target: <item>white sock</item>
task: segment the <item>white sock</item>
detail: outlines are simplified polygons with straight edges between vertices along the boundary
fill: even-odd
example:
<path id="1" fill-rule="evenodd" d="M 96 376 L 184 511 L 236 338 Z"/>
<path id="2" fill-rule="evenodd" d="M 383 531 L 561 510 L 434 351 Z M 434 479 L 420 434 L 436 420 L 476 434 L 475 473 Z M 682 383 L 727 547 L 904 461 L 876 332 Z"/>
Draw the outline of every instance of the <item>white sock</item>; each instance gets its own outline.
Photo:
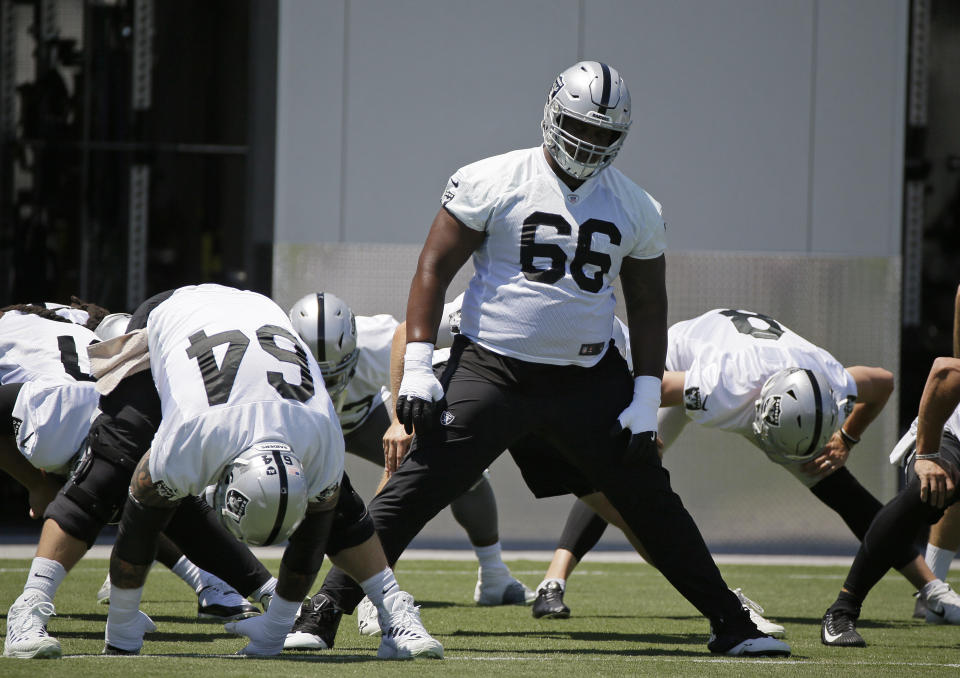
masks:
<path id="1" fill-rule="evenodd" d="M 143 591 L 143 586 L 132 589 L 122 589 L 112 585 L 109 613 L 108 616 L 112 624 L 124 625 L 133 619 L 139 610 L 139 604 L 141 600 Z"/>
<path id="2" fill-rule="evenodd" d="M 197 594 L 205 587 L 205 583 L 203 575 L 208 574 L 194 564 L 183 555 L 171 569 L 171 571 L 184 581 L 188 585 L 192 587 Z"/>
<path id="3" fill-rule="evenodd" d="M 249 595 L 250 599 L 258 603 L 262 600 L 263 596 L 268 595 L 276 597 L 275 592 L 277 584 L 277 580 L 275 577 L 271 577 L 268 581 Z"/>
<path id="4" fill-rule="evenodd" d="M 24 590 L 29 589 L 39 590 L 46 596 L 47 600 L 52 601 L 67 572 L 63 565 L 57 561 L 41 557 L 35 557 L 32 562 Z"/>
<path id="5" fill-rule="evenodd" d="M 956 551 L 947 550 L 928 543 L 926 548 L 925 561 L 928 566 L 936 577 L 941 580 L 946 581 L 952 561 L 956 555 Z"/>
<path id="6" fill-rule="evenodd" d="M 382 571 L 363 581 L 360 584 L 364 592 L 369 599 L 378 609 L 382 607 L 385 599 L 400 591 L 399 585 L 391 568 L 387 567 Z"/>
<path id="7" fill-rule="evenodd" d="M 554 582 L 558 584 L 561 590 L 561 592 L 565 592 L 565 579 L 557 578 L 545 578 L 537 587 L 537 591 L 543 588 L 549 583 Z"/>
<path id="8" fill-rule="evenodd" d="M 143 591 L 143 586 L 132 589 L 122 589 L 113 585 L 111 591 L 110 604 L 105 635 L 106 642 L 115 647 L 129 651 L 138 650 L 142 644 L 142 631 L 134 623 L 140 614 L 139 605 Z"/>
<path id="9" fill-rule="evenodd" d="M 500 543 L 498 541 L 492 545 L 474 548 L 479 563 L 480 575 L 482 579 L 485 574 L 490 574 L 502 576 L 504 572 L 509 573 L 509 569 L 502 560 L 502 556 Z"/>

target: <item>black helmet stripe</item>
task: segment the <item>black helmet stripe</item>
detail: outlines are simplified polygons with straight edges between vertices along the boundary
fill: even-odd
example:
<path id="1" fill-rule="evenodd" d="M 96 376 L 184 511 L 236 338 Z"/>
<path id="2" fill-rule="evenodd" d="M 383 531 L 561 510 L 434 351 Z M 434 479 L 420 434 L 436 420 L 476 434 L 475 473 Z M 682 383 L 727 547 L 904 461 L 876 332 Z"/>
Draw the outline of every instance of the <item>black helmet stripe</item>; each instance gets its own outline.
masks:
<path id="1" fill-rule="evenodd" d="M 324 297 L 324 293 L 317 293 L 317 307 L 318 311 L 317 326 L 317 361 L 322 363 L 326 361 L 325 348 L 325 320 Z"/>
<path id="2" fill-rule="evenodd" d="M 609 109 L 611 86 L 611 75 L 609 66 L 604 63 L 599 63 L 602 71 L 602 80 L 601 99 L 599 103 L 599 113 L 606 114 L 607 107 Z"/>
<path id="3" fill-rule="evenodd" d="M 273 451 L 273 457 L 278 469 L 278 476 L 280 484 L 280 496 L 279 503 L 274 525 L 263 546 L 272 544 L 276 538 L 282 527 L 286 516 L 288 500 L 288 479 L 287 470 L 279 451 Z"/>
<path id="4" fill-rule="evenodd" d="M 816 405 L 814 434 L 809 447 L 804 456 L 808 456 L 815 452 L 817 444 L 821 436 L 821 432 L 823 424 L 823 416 L 821 394 L 819 384 L 812 370 L 805 369 L 803 370 L 808 377 L 811 383 L 814 395 Z"/>

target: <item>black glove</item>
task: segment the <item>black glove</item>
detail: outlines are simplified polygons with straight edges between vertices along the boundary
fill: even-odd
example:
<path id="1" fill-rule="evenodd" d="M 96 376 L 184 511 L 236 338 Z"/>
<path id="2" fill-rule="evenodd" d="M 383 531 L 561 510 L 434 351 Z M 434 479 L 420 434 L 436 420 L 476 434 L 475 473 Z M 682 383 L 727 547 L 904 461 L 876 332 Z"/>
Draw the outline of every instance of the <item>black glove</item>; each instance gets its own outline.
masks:
<path id="1" fill-rule="evenodd" d="M 657 443 L 657 431 L 646 431 L 634 434 L 627 428 L 623 428 L 619 421 L 615 421 L 610 433 L 614 443 L 623 449 L 622 460 L 627 467 L 639 467 L 649 460 L 659 458 Z"/>
<path id="2" fill-rule="evenodd" d="M 440 414 L 446 407 L 445 398 L 438 401 L 429 401 L 413 396 L 399 396 L 396 405 L 396 410 L 398 421 L 403 424 L 406 433 L 413 434 L 415 429 L 418 434 L 426 434 L 435 428 Z"/>

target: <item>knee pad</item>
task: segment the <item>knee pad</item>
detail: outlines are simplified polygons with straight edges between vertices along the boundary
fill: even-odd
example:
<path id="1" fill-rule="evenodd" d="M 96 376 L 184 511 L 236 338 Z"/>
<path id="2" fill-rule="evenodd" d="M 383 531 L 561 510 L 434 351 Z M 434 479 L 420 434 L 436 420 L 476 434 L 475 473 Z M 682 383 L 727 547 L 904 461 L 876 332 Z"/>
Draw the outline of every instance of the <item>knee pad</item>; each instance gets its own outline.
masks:
<path id="1" fill-rule="evenodd" d="M 118 463 L 95 453 L 87 444 L 73 467 L 64 486 L 45 511 L 44 517 L 55 520 L 64 531 L 92 546 L 104 525 L 118 522 L 127 495 L 134 463 Z"/>
<path id="2" fill-rule="evenodd" d="M 359 545 L 374 535 L 375 531 L 373 521 L 362 499 L 353 489 L 348 477 L 344 474 L 340 489 L 340 495 L 337 505 L 334 510 L 333 522 L 327 542 L 326 553 L 334 555 L 347 548 Z"/>
<path id="3" fill-rule="evenodd" d="M 158 537 L 175 512 L 176 507 L 160 508 L 147 505 L 128 495 L 123 511 L 119 526 L 118 534 L 114 549 L 116 556 L 130 564 L 145 566 L 150 565 L 156 558 Z"/>

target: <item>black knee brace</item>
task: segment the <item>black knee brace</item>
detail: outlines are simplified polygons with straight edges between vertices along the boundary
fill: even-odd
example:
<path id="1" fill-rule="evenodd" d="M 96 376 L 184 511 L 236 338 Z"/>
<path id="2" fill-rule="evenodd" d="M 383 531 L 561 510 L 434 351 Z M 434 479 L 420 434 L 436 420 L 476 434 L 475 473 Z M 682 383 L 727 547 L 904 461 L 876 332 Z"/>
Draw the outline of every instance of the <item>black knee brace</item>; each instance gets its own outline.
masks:
<path id="1" fill-rule="evenodd" d="M 156 558 L 158 537 L 175 513 L 177 507 L 161 508 L 149 506 L 129 495 L 124 507 L 114 548 L 115 555 L 130 564 L 145 566 L 150 565 Z"/>
<path id="2" fill-rule="evenodd" d="M 845 466 L 810 487 L 811 492 L 826 505 L 837 512 L 858 539 L 862 541 L 874 518 L 882 507 L 882 503 L 860 484 Z"/>
<path id="3" fill-rule="evenodd" d="M 114 523 L 118 520 L 128 493 L 131 475 L 136 462 L 129 459 L 111 459 L 95 454 L 87 444 L 84 451 L 75 465 L 62 489 L 46 508 L 44 518 L 53 519 L 68 534 L 92 546 L 104 525 Z"/>
<path id="4" fill-rule="evenodd" d="M 375 532 L 374 524 L 361 497 L 354 491 L 347 475 L 344 474 L 340 488 L 340 495 L 334 513 L 333 522 L 327 542 L 326 554 L 335 555 L 344 549 L 361 544 L 371 537 Z"/>

